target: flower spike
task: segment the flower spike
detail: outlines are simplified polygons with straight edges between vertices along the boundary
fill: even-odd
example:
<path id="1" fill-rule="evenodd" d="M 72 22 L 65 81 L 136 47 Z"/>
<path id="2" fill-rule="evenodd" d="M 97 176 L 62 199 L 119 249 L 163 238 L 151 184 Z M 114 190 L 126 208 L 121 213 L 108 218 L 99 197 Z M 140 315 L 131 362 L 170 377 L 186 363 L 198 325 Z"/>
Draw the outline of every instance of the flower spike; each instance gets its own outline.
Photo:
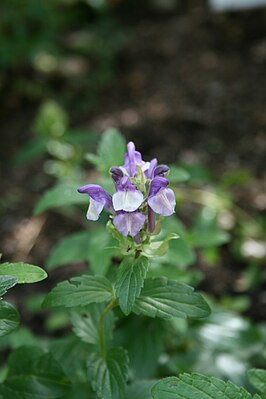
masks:
<path id="1" fill-rule="evenodd" d="M 133 142 L 129 142 L 127 146 L 127 151 L 124 157 L 124 165 L 120 166 L 115 166 L 110 169 L 110 175 L 113 180 L 115 187 L 115 192 L 112 196 L 100 186 L 95 184 L 89 184 L 79 188 L 77 192 L 89 194 L 90 202 L 87 214 L 87 220 L 98 220 L 100 214 L 104 208 L 111 213 L 113 217 L 110 222 L 113 226 L 121 235 L 133 237 L 136 245 L 141 245 L 142 242 L 146 242 L 148 235 L 154 232 L 156 224 L 156 214 L 163 216 L 168 216 L 174 213 L 176 203 L 174 193 L 168 186 L 169 182 L 165 177 L 169 169 L 167 165 L 158 165 L 156 157 L 149 162 L 143 161 L 141 153 L 135 150 L 135 146 Z"/>

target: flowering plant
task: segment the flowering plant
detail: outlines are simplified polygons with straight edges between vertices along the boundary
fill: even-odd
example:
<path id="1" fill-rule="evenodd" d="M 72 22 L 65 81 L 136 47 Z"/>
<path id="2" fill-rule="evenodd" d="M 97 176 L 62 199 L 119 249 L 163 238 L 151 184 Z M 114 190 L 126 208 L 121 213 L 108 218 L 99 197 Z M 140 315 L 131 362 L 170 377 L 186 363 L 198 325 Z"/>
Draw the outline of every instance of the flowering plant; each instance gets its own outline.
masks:
<path id="1" fill-rule="evenodd" d="M 104 208 L 111 213 L 111 217 L 108 226 L 113 235 L 121 242 L 121 251 L 126 246 L 126 253 L 133 252 L 137 250 L 139 254 L 143 252 L 147 257 L 147 249 L 150 243 L 151 236 L 159 232 L 159 225 L 156 229 L 156 214 L 163 216 L 171 216 L 175 211 L 175 196 L 173 190 L 168 188 L 169 182 L 165 177 L 170 169 L 165 165 L 158 165 L 156 157 L 149 162 L 143 161 L 141 153 L 135 150 L 135 146 L 133 142 L 129 142 L 127 146 L 127 152 L 124 157 L 124 165 L 119 167 L 115 166 L 110 169 L 110 174 L 113 180 L 116 191 L 112 196 L 99 185 L 91 184 L 86 185 L 79 188 L 77 192 L 88 194 L 90 198 L 90 202 L 86 219 L 96 221 Z M 129 238 L 125 241 L 120 235 Z M 177 238 L 175 235 L 170 238 Z"/>
<path id="2" fill-rule="evenodd" d="M 228 238 L 211 223 L 211 234 L 206 234 L 206 225 L 200 220 L 199 226 L 190 236 L 175 215 L 175 196 L 179 194 L 178 187 L 169 188 L 169 181 L 176 182 L 185 176 L 181 168 L 173 166 L 168 179 L 169 168 L 165 165 L 158 165 L 156 159 L 145 163 L 131 141 L 123 158 L 125 147 L 123 139 L 114 129 L 104 134 L 98 150 L 98 155 L 87 154 L 87 159 L 96 164 L 101 173 L 107 172 L 108 178 L 96 176 L 97 184 L 81 184 L 77 194 L 77 178 L 72 182 L 63 182 L 45 194 L 36 207 L 38 213 L 53 206 L 82 203 L 87 206 L 88 198 L 78 193 L 88 193 L 90 202 L 87 214 L 88 220 L 100 220 L 97 224 L 89 223 L 88 229 L 65 238 L 52 251 L 47 263 L 48 270 L 70 262 L 88 261 L 90 268 L 77 276 L 58 284 L 46 297 L 43 304 L 44 308 L 59 307 L 46 318 L 57 323 L 56 331 L 60 334 L 59 338 L 44 339 L 25 334 L 23 330 L 9 342 L 15 347 L 21 346 L 11 352 L 0 388 L 0 399 L 71 399 L 75 398 L 84 399 L 180 399 L 262 399 L 258 394 L 253 396 L 233 383 L 217 379 L 226 368 L 232 381 L 237 383 L 232 367 L 238 366 L 232 344 L 235 341 L 237 351 L 243 356 L 242 346 L 247 344 L 249 357 L 264 351 L 261 343 L 253 341 L 262 331 L 252 330 L 251 339 L 242 336 L 250 336 L 250 329 L 242 319 L 228 313 L 216 313 L 204 320 L 192 322 L 209 315 L 210 309 L 204 298 L 191 287 L 179 280 L 191 283 L 191 271 L 184 269 L 185 280 L 179 269 L 195 262 L 190 240 L 194 237 L 204 246 L 207 241 L 222 243 Z M 46 272 L 35 265 L 20 264 L 2 264 L 0 268 L 1 279 L 0 286 L 1 296 L 16 284 L 40 281 L 46 277 Z M 0 335 L 8 334 L 18 326 L 18 313 L 11 304 L 1 301 Z M 251 369 L 248 373 L 249 380 L 264 396 L 266 392 L 266 371 L 261 369 Z M 110 216 L 105 229 L 100 214 L 105 207 Z M 210 366 L 213 377 L 191 372 L 195 370 L 208 374 Z M 67 336 L 61 337 L 61 327 L 67 328 Z M 179 375 L 158 380 L 162 375 Z M 108 182 L 114 183 L 114 193 Z M 210 213 L 205 212 L 209 223 Z M 164 216 L 174 215 L 164 220 Z M 119 246 L 114 246 L 115 238 Z M 69 331 L 70 321 L 73 328 Z"/>

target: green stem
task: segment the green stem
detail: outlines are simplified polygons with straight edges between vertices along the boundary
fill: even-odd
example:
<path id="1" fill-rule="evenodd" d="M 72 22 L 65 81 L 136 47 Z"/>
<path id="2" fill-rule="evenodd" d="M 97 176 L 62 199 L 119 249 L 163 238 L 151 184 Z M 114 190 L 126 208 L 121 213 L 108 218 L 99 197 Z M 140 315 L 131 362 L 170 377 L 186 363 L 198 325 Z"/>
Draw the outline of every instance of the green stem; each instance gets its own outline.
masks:
<path id="1" fill-rule="evenodd" d="M 103 321 L 104 323 L 104 318 L 108 313 L 110 311 L 116 306 L 117 306 L 118 303 L 117 299 L 113 299 L 104 309 L 100 316 L 99 323 L 99 340 L 101 352 L 102 356 L 105 357 L 106 355 L 105 345 L 104 334 L 104 328 Z"/>

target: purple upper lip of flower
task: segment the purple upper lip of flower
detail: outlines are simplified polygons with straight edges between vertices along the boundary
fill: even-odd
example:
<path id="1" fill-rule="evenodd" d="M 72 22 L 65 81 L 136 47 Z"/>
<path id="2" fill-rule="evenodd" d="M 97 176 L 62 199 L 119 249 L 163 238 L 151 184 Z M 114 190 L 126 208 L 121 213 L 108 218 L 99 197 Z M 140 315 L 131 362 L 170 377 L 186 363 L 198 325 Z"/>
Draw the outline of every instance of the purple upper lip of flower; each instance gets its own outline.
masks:
<path id="1" fill-rule="evenodd" d="M 120 169 L 122 168 L 116 167 L 112 167 L 110 170 L 110 174 L 114 182 L 117 183 L 123 178 L 124 174 L 122 170 Z"/>
<path id="2" fill-rule="evenodd" d="M 115 166 L 110 169 L 110 173 L 116 187 L 116 191 L 112 196 L 104 190 L 101 186 L 94 184 L 90 184 L 83 186 L 78 189 L 78 193 L 87 193 L 90 197 L 90 202 L 87 214 L 87 219 L 92 220 L 98 220 L 101 211 L 105 208 L 110 212 L 114 214 L 114 225 L 121 234 L 135 237 L 144 226 L 146 219 L 146 215 L 138 210 L 143 203 L 144 199 L 143 193 L 135 187 L 135 179 L 133 185 L 131 178 L 137 176 L 138 166 L 142 169 L 147 179 L 151 181 L 147 199 L 148 209 L 148 228 L 151 233 L 154 229 L 155 225 L 155 213 L 165 216 L 173 214 L 175 206 L 175 197 L 173 191 L 168 188 L 169 181 L 164 177 L 169 169 L 167 165 L 157 165 L 157 159 L 154 158 L 151 162 L 143 162 L 141 153 L 135 150 L 135 146 L 133 142 L 129 142 L 127 146 L 127 152 L 124 157 L 124 165 L 120 167 Z"/>
<path id="3" fill-rule="evenodd" d="M 133 142 L 129 142 L 127 146 L 127 153 L 125 153 L 124 159 L 124 163 L 123 168 L 126 170 L 130 177 L 134 177 L 137 171 L 137 166 L 138 166 L 144 169 L 144 171 L 148 169 L 149 167 L 149 163 L 142 160 L 142 156 L 141 153 L 135 150 L 135 146 Z"/>
<path id="4" fill-rule="evenodd" d="M 89 195 L 91 199 L 87 214 L 87 219 L 90 220 L 98 220 L 100 214 L 104 207 L 111 213 L 115 213 L 114 210 L 112 202 L 112 196 L 104 190 L 101 186 L 93 184 L 89 184 L 79 188 L 77 191 L 80 193 L 85 193 Z"/>

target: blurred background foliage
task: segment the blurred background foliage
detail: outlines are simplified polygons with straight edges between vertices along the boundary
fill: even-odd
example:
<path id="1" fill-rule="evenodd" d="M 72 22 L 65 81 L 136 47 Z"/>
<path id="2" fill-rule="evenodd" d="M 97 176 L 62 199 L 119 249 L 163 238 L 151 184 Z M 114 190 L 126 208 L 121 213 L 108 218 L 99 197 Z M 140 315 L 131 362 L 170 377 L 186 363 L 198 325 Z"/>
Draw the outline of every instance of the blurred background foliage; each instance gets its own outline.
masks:
<path id="1" fill-rule="evenodd" d="M 44 266 L 50 275 L 48 281 L 36 286 L 14 288 L 7 298 L 19 309 L 22 321 L 19 329 L 1 340 L 2 379 L 6 370 L 4 365 L 9 350 L 25 345 L 35 345 L 51 350 L 59 363 L 65 349 L 69 352 L 68 362 L 63 365 L 65 373 L 79 386 L 81 399 L 90 388 L 84 378 L 84 360 L 82 356 L 74 362 L 75 354 L 88 350 L 90 341 L 83 312 L 77 310 L 74 315 L 60 309 L 51 313 L 40 309 L 46 292 L 57 282 L 82 272 L 105 274 L 111 273 L 110 265 L 119 263 L 119 256 L 105 227 L 107 215 L 103 216 L 98 224 L 87 222 L 84 217 L 88 199 L 75 193 L 77 187 L 86 182 L 100 183 L 111 190 L 108 174 L 109 166 L 120 163 L 126 140 L 133 140 L 144 154 L 144 159 L 156 158 L 171 166 L 170 180 L 177 199 L 176 216 L 162 222 L 162 236 L 168 232 L 178 233 L 181 239 L 170 241 L 168 253 L 154 261 L 149 274 L 153 276 L 163 275 L 191 284 L 204 292 L 212 306 L 213 313 L 208 319 L 197 322 L 147 320 L 130 317 L 120 322 L 115 331 L 115 341 L 128 347 L 131 361 L 131 378 L 142 379 L 156 378 L 184 371 L 196 371 L 230 379 L 239 384 L 248 385 L 246 374 L 248 367 L 266 367 L 265 287 L 266 283 L 265 261 L 266 257 L 265 229 L 266 187 L 265 160 L 266 147 L 265 92 L 265 66 L 266 60 L 265 29 L 266 9 L 213 14 L 205 1 L 172 1 L 146 0 L 140 5 L 128 0 L 2 0 L 0 7 L 0 57 L 2 192 L 0 200 L 1 231 L 1 249 L 4 261 L 25 261 Z M 134 332 L 141 329 L 145 332 L 140 339 Z M 70 329 L 74 319 L 75 329 Z"/>

